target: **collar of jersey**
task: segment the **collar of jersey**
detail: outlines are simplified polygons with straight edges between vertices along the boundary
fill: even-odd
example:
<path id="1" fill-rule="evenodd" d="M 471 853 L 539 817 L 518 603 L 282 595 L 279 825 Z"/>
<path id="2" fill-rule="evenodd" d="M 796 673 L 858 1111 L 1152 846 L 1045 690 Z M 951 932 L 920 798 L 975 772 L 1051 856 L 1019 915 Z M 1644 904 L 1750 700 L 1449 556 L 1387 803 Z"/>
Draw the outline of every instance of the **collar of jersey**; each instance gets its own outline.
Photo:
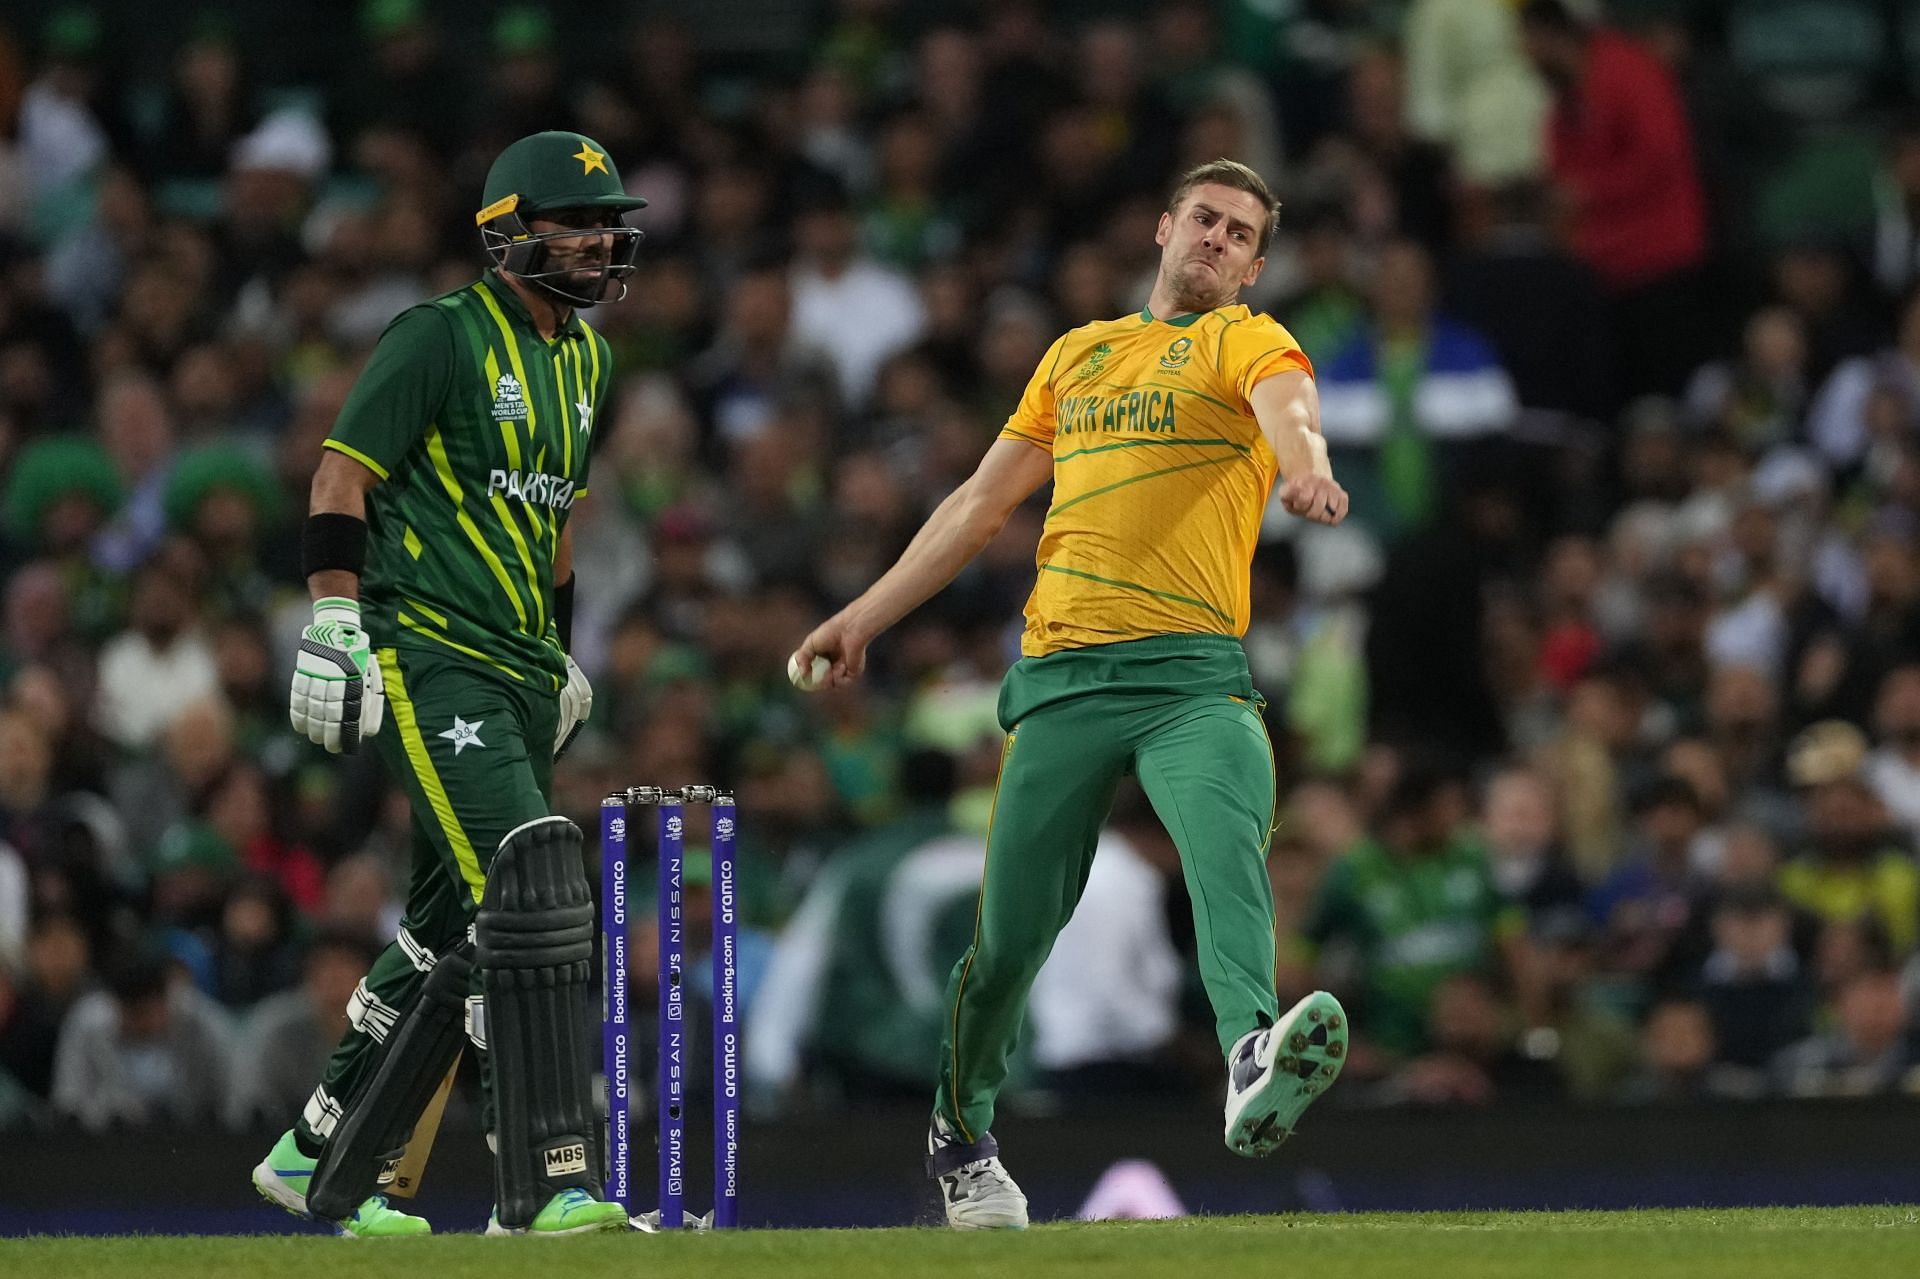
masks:
<path id="1" fill-rule="evenodd" d="M 1180 316 L 1176 318 L 1160 320 L 1158 322 L 1178 327 L 1189 327 L 1210 312 L 1197 312 Z M 1139 317 L 1143 323 L 1151 324 L 1156 322 L 1156 318 L 1147 307 L 1143 307 Z"/>
<path id="2" fill-rule="evenodd" d="M 500 278 L 497 269 L 489 268 L 484 273 L 481 281 L 518 322 L 533 332 L 536 337 L 541 336 L 530 312 L 516 292 Z M 579 338 L 584 337 L 585 331 L 577 310 L 570 310 L 565 324 L 560 327 L 555 336 L 560 337 Z"/>

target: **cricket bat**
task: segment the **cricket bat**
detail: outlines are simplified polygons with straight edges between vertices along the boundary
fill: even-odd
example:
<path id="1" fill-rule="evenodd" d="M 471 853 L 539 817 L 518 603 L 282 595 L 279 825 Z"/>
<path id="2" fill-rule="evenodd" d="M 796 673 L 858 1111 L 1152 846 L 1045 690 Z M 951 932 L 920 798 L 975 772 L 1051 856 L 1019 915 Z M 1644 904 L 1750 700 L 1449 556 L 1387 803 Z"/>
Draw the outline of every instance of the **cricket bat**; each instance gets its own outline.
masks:
<path id="1" fill-rule="evenodd" d="M 386 1189 L 386 1194 L 409 1199 L 416 1195 L 458 1070 L 460 1059 L 457 1053 L 455 1059 L 414 1126 L 412 1137 L 399 1159 L 392 1183 Z"/>

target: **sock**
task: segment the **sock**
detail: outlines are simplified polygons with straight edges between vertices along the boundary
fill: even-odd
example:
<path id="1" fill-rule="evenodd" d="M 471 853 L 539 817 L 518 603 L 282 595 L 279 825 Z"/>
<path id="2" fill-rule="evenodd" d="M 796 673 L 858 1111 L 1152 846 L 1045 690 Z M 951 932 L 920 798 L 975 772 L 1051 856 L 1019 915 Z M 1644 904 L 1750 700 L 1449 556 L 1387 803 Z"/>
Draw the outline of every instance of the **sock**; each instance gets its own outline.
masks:
<path id="1" fill-rule="evenodd" d="M 321 1153 L 323 1148 L 321 1143 L 313 1139 L 296 1127 L 294 1131 L 294 1138 L 296 1146 L 304 1157 L 317 1160 Z"/>

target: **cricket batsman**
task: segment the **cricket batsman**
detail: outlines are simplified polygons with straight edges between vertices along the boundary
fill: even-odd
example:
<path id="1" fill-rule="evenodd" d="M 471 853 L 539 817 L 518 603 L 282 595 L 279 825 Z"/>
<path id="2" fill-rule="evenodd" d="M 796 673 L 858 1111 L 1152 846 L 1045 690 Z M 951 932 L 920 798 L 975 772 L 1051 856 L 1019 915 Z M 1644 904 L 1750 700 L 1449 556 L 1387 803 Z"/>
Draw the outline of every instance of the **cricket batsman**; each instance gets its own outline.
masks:
<path id="1" fill-rule="evenodd" d="M 376 1189 L 465 1042 L 480 1051 L 497 1198 L 488 1234 L 556 1235 L 625 1227 L 624 1209 L 602 1199 L 601 1147 L 590 1078 L 597 1053 L 588 1002 L 594 911 L 578 827 L 549 809 L 553 760 L 591 710 L 591 688 L 568 653 L 574 590 L 569 509 L 587 491 L 591 436 L 611 378 L 609 345 L 578 312 L 624 296 L 641 235 L 623 217 L 646 202 L 627 194 L 605 149 L 577 132 L 544 132 L 515 141 L 492 163 L 475 223 L 493 265 L 477 282 L 405 311 L 386 328 L 331 432 L 314 479 L 301 553 L 315 613 L 300 642 L 289 707 L 293 729 L 335 753 L 351 753 L 369 738 L 412 802 L 413 864 L 403 925 L 349 1001 L 350 1027 L 299 1120 L 253 1171 L 254 1186 L 271 1202 L 360 1238 L 431 1233 L 426 1220 L 396 1211 Z"/>
<path id="2" fill-rule="evenodd" d="M 1335 525 L 1347 514 L 1348 496 L 1331 474 L 1310 362 L 1284 327 L 1235 301 L 1259 276 L 1279 206 L 1257 172 L 1223 158 L 1182 175 L 1157 226 L 1160 270 L 1143 312 L 1074 329 L 1051 344 L 1015 410 L 973 475 L 938 507 L 898 560 L 870 589 L 808 635 L 789 665 L 802 687 L 855 680 L 873 639 L 952 580 L 1033 492 L 1053 481 L 1019 659 L 1004 679 L 998 707 L 1005 738 L 972 944 L 953 968 L 926 1163 L 954 1227 L 1025 1227 L 1028 1201 L 1003 1166 L 990 1128 L 1031 985 L 1085 887 L 1099 831 L 1122 775 L 1134 773 L 1178 847 L 1194 909 L 1199 961 L 1226 1066 L 1225 1144 L 1243 1156 L 1270 1154 L 1342 1068 L 1349 1030 L 1339 1003 L 1318 991 L 1281 1015 L 1275 989 L 1274 907 L 1264 862 L 1276 803 L 1272 753 L 1240 640 L 1248 624 L 1251 561 L 1275 476 L 1284 508 L 1298 517 Z"/>

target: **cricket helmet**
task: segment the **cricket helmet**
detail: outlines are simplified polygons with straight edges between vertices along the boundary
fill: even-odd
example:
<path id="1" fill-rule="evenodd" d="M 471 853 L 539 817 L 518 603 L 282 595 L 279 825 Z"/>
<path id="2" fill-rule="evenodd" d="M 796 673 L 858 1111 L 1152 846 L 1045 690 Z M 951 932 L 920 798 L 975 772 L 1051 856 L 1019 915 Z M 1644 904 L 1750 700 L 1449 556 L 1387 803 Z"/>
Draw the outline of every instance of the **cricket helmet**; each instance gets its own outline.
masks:
<path id="1" fill-rule="evenodd" d="M 627 193 L 606 150 L 580 133 L 550 130 L 521 138 L 504 149 L 490 168 L 483 191 L 483 203 L 475 217 L 486 250 L 498 268 L 526 280 L 574 307 L 624 299 L 643 232 L 624 223 L 624 214 L 646 206 L 645 199 Z M 581 235 L 578 228 L 535 234 L 528 226 L 533 216 L 575 210 L 606 210 L 614 240 L 608 265 L 598 284 L 587 295 L 570 288 L 571 269 L 553 270 L 548 261 L 548 241 Z"/>

